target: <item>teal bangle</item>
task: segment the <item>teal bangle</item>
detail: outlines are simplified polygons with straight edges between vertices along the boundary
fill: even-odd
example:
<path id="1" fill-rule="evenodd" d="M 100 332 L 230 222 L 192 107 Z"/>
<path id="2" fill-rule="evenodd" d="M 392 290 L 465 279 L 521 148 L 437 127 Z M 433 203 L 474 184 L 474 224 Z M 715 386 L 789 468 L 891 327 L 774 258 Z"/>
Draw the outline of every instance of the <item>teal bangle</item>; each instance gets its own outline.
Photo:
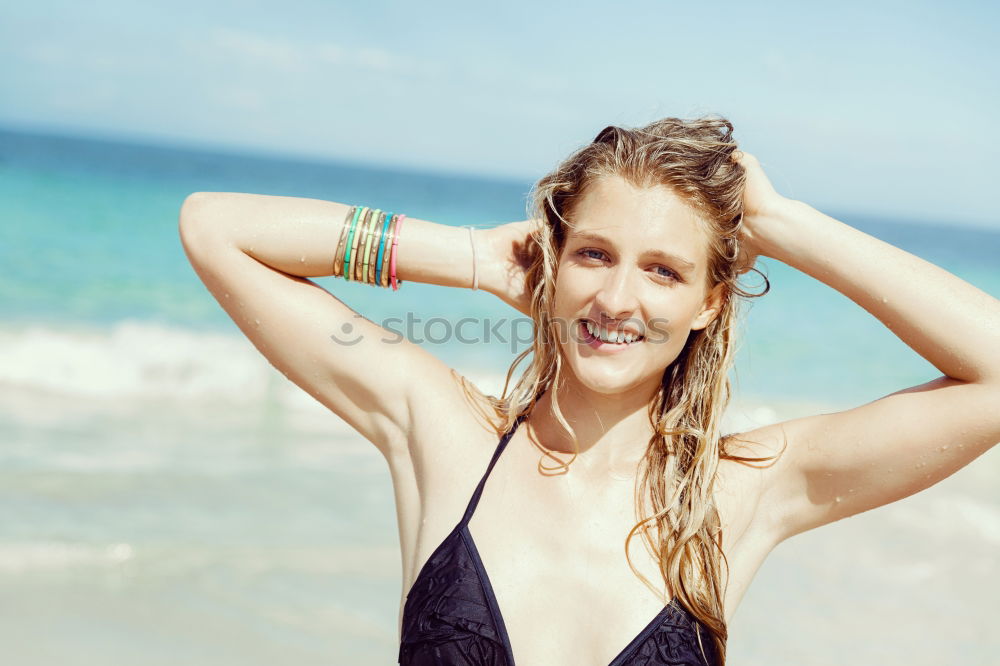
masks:
<path id="1" fill-rule="evenodd" d="M 351 249 L 354 235 L 358 220 L 360 216 L 368 208 L 359 206 L 352 221 L 350 230 L 347 241 L 344 263 L 343 277 L 348 281 L 351 279 L 349 270 L 350 264 Z"/>
<path id="2" fill-rule="evenodd" d="M 381 278 L 383 266 L 384 249 L 389 227 L 392 219 L 395 214 L 391 212 L 387 213 L 384 221 L 380 239 L 376 263 L 375 284 L 378 285 L 381 283 Z"/>

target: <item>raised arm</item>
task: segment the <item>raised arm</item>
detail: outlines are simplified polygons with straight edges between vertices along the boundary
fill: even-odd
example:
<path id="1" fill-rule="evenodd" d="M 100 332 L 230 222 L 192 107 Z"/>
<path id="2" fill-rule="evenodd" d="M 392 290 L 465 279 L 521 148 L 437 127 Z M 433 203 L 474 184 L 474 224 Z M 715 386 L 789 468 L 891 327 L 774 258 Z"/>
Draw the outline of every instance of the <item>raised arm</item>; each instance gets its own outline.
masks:
<path id="1" fill-rule="evenodd" d="M 742 157 L 749 175 L 745 197 L 747 236 L 758 253 L 781 261 L 836 289 L 869 312 L 941 372 L 942 376 L 919 386 L 909 387 L 850 410 L 800 418 L 756 429 L 740 435 L 777 452 L 787 438 L 788 449 L 774 465 L 760 470 L 764 491 L 763 504 L 770 519 L 775 543 L 795 534 L 909 496 L 954 473 L 1000 442 L 1000 301 L 941 268 L 826 215 L 801 202 L 786 200 L 776 194 L 753 156 Z"/>
<path id="2" fill-rule="evenodd" d="M 183 246 L 198 276 L 241 330 L 276 369 L 342 418 L 377 447 L 387 458 L 406 451 L 414 412 L 447 414 L 460 395 L 454 372 L 426 350 L 364 318 L 307 277 L 332 276 L 334 256 L 350 205 L 314 199 L 237 193 L 198 192 L 185 199 L 180 214 L 179 228 Z M 397 247 L 396 273 L 400 280 L 468 288 L 472 282 L 472 253 L 467 230 L 406 217 Z"/>

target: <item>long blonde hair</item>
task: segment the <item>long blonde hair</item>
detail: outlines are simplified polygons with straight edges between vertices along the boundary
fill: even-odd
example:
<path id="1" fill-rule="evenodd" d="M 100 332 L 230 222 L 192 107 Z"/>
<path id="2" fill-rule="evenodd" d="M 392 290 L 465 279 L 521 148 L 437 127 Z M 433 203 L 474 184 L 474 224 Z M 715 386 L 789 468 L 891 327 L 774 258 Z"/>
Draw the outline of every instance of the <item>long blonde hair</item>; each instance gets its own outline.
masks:
<path id="1" fill-rule="evenodd" d="M 732 158 L 737 147 L 729 120 L 711 116 L 690 120 L 664 118 L 640 128 L 605 127 L 592 142 L 572 154 L 534 185 L 529 203 L 529 218 L 539 221 L 526 254 L 526 286 L 531 295 L 530 314 L 535 324 L 532 344 L 510 365 L 501 397 L 485 396 L 467 381 L 464 385 L 477 393 L 498 414 L 498 434 L 509 431 L 517 417 L 531 408 L 542 392 L 553 386 L 552 403 L 557 420 L 570 432 L 578 450 L 580 441 L 560 410 L 557 393 L 562 364 L 552 312 L 559 259 L 564 248 L 569 218 L 589 186 L 603 176 L 618 175 L 638 187 L 665 185 L 699 211 L 708 228 L 708 286 L 724 283 L 722 310 L 703 330 L 693 330 L 679 355 L 663 372 L 662 380 L 648 407 L 654 433 L 640 465 L 641 473 L 635 488 L 636 510 L 641 517 L 647 492 L 654 512 L 642 518 L 625 537 L 625 556 L 634 573 L 657 595 L 659 591 L 633 566 L 628 549 L 631 538 L 640 531 L 646 547 L 657 560 L 663 580 L 686 609 L 711 631 L 718 657 L 724 665 L 728 633 L 723 610 L 724 591 L 720 578 L 720 554 L 723 558 L 721 526 L 712 491 L 721 458 L 749 463 L 774 459 L 735 456 L 729 448 L 735 437 L 720 435 L 721 420 L 730 398 L 729 370 L 732 365 L 741 298 L 762 297 L 770 288 L 766 275 L 764 292 L 749 294 L 739 286 L 740 230 L 743 218 L 742 196 L 746 178 L 744 168 Z M 534 356 L 508 394 L 513 371 L 529 353 Z"/>

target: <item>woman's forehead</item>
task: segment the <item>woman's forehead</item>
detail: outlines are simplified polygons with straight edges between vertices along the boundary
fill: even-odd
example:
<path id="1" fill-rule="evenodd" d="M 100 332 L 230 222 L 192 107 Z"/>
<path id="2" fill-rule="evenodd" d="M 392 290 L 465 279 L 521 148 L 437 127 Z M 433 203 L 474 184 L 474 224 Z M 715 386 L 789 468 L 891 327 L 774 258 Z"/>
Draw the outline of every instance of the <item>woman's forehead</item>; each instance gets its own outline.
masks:
<path id="1" fill-rule="evenodd" d="M 640 188 L 617 176 L 606 176 L 593 183 L 574 208 L 567 235 L 568 239 L 599 235 L 616 244 L 657 246 L 668 245 L 679 251 L 683 250 L 693 258 L 701 258 L 706 250 L 707 240 L 705 233 L 707 225 L 698 210 L 667 187 L 662 185 Z"/>
<path id="2" fill-rule="evenodd" d="M 697 209 L 668 186 L 662 184 L 640 187 L 617 175 L 602 176 L 589 185 L 583 195 L 578 201 L 574 211 L 577 218 L 587 218 L 612 219 L 626 217 L 635 220 L 659 221 L 664 218 L 695 222 L 702 216 Z"/>

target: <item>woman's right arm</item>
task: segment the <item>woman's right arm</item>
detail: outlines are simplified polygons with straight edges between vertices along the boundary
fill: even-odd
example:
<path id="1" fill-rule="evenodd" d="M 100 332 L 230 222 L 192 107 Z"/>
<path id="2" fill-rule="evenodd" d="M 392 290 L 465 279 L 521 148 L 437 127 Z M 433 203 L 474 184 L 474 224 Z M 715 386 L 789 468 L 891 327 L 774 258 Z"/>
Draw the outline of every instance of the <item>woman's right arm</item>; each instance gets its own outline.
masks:
<path id="1" fill-rule="evenodd" d="M 180 213 L 179 230 L 185 252 L 201 280 L 236 324 L 273 366 L 375 444 L 386 458 L 407 451 L 414 414 L 451 415 L 462 395 L 451 369 L 423 348 L 361 316 L 332 294 L 307 278 L 333 275 L 333 258 L 350 206 L 318 199 L 221 192 L 199 192 L 186 197 Z M 467 229 L 406 217 L 397 246 L 397 279 L 456 287 L 472 287 L 472 252 Z M 519 281 L 501 254 L 511 232 L 492 229 L 476 234 L 480 286 L 515 306 L 525 303 L 514 291 Z"/>

